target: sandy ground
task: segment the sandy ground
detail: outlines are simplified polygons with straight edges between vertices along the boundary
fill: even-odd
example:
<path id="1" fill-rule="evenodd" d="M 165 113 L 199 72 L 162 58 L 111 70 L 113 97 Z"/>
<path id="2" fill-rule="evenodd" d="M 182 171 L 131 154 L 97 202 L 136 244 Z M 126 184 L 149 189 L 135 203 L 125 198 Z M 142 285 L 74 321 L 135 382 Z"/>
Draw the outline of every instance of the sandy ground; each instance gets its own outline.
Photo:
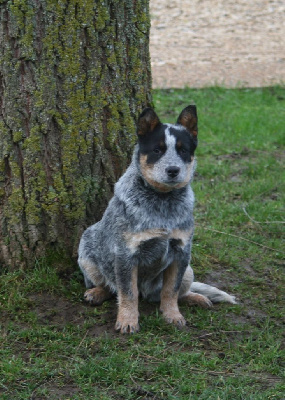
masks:
<path id="1" fill-rule="evenodd" d="M 285 1 L 279 0 L 150 0 L 150 9 L 152 24 L 150 42 L 150 50 L 152 62 L 153 87 L 167 88 L 172 87 L 200 87 L 218 84 L 228 87 L 240 86 L 257 87 L 285 83 Z"/>

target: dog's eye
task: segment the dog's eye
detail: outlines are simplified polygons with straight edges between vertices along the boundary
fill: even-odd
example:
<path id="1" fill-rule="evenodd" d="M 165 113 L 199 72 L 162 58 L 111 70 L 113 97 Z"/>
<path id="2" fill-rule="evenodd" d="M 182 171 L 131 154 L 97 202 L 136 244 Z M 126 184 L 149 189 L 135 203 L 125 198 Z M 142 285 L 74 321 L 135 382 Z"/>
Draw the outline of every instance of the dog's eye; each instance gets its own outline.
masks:
<path id="1" fill-rule="evenodd" d="M 181 154 L 186 154 L 187 152 L 188 151 L 184 148 L 182 148 L 179 150 Z"/>
<path id="2" fill-rule="evenodd" d="M 158 148 L 156 148 L 152 151 L 156 154 L 161 154 L 161 152 L 162 152 L 160 148 L 156 147 Z"/>

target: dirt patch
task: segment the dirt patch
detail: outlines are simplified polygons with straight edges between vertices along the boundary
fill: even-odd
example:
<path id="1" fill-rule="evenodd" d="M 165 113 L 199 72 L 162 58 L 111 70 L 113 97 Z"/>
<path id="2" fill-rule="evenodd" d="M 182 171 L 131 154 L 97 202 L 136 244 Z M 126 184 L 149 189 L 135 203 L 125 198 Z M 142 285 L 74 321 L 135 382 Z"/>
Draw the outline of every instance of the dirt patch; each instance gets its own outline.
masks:
<path id="1" fill-rule="evenodd" d="M 29 296 L 30 310 L 35 313 L 39 324 L 53 326 L 58 330 L 64 329 L 67 325 L 82 326 L 86 323 L 90 325 L 88 329 L 88 336 L 100 337 L 106 334 L 110 337 L 118 337 L 118 333 L 114 330 L 117 314 L 117 303 L 116 298 L 106 301 L 103 306 L 95 307 L 83 302 L 73 303 L 67 299 L 54 294 L 42 292 L 42 293 L 33 294 Z M 140 299 L 140 303 L 139 306 L 141 315 L 146 316 L 157 313 L 156 312 L 158 305 Z"/>
<path id="2" fill-rule="evenodd" d="M 96 308 L 82 302 L 74 303 L 70 302 L 69 300 L 50 293 L 40 293 L 29 296 L 31 304 L 31 311 L 35 312 L 39 323 L 45 325 L 54 326 L 58 329 L 62 329 L 66 327 L 66 325 L 75 325 L 80 326 L 84 324 L 90 317 L 94 318 Z M 105 333 L 111 335 L 116 335 L 114 328 L 116 318 L 117 308 L 115 298 L 109 302 L 110 306 L 98 314 L 96 324 L 95 324 L 89 328 L 88 333 L 91 336 L 100 336 Z"/>
<path id="3" fill-rule="evenodd" d="M 78 304 L 75 305 L 64 299 L 55 295 L 48 293 L 40 293 L 29 296 L 29 300 L 31 303 L 31 309 L 36 313 L 38 320 L 41 324 L 55 325 L 60 328 L 60 327 L 64 327 L 67 323 L 78 324 L 82 324 L 84 320 L 84 315 L 86 312 L 86 308 L 84 305 Z"/>
<path id="4" fill-rule="evenodd" d="M 49 399 L 49 400 L 68 399 L 72 398 L 74 396 L 81 391 L 80 390 L 75 384 L 69 382 L 65 382 L 63 386 L 58 386 L 57 382 L 51 381 L 47 383 L 38 387 L 35 391 L 35 395 L 32 395 L 31 400 L 46 400 L 47 396 L 46 395 L 42 396 L 37 393 L 38 388 L 39 389 L 44 390 L 48 393 Z"/>
<path id="5" fill-rule="evenodd" d="M 95 307 L 82 302 L 72 303 L 67 299 L 54 294 L 46 293 L 39 293 L 29 296 L 29 301 L 31 302 L 30 311 L 35 313 L 39 324 L 42 325 L 49 325 L 49 327 L 53 327 L 58 331 L 62 330 L 71 325 L 80 327 L 87 323 L 89 326 L 87 336 L 96 337 L 101 337 L 107 335 L 110 337 L 120 338 L 121 344 L 127 336 L 120 335 L 114 330 L 117 314 L 117 303 L 115 298 L 105 302 L 103 306 Z M 159 305 L 155 303 L 150 303 L 140 298 L 139 305 L 140 316 L 142 320 L 152 315 L 156 315 Z M 215 284 L 216 274 L 211 274 L 207 280 L 207 283 Z M 193 327 L 188 324 L 184 329 L 193 331 Z M 197 306 L 192 306 L 194 314 Z M 217 282 L 216 286 L 222 287 Z M 201 333 L 197 331 L 197 336 Z M 184 304 L 182 308 L 186 307 Z"/>
<path id="6" fill-rule="evenodd" d="M 182 88 L 186 86 L 193 87 L 211 86 L 217 84 L 229 87 L 241 86 L 246 87 L 258 87 L 284 83 L 285 79 L 285 27 L 284 23 L 285 11 L 285 3 L 280 0 L 255 0 L 251 1 L 243 0 L 236 1 L 230 0 L 150 0 L 151 22 L 150 49 L 152 65 L 153 88 L 168 88 L 173 87 Z"/>

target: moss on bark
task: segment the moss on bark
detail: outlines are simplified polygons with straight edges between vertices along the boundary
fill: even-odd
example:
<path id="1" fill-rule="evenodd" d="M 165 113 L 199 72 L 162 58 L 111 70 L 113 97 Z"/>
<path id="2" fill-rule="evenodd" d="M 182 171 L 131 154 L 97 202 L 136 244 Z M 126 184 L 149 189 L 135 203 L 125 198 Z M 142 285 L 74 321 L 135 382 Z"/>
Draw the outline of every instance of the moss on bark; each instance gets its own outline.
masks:
<path id="1" fill-rule="evenodd" d="M 57 2 L 50 0 L 17 0 L 0 4 L 0 65 L 0 93 L 2 101 L 0 111 L 0 263 L 14 267 L 31 263 L 33 258 L 55 249 L 69 255 L 75 255 L 80 234 L 90 224 L 99 219 L 112 193 L 115 182 L 127 166 L 135 139 L 135 119 L 142 108 L 151 102 L 150 93 L 151 78 L 148 46 L 149 30 L 148 1 L 64 0 Z"/>

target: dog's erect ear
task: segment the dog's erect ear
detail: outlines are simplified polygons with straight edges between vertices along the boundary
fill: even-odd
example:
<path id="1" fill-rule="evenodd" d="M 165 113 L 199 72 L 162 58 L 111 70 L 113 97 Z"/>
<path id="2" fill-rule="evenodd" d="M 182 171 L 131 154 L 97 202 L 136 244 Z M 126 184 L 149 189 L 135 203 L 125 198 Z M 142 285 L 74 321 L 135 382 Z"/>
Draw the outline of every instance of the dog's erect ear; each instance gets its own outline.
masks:
<path id="1" fill-rule="evenodd" d="M 150 133 L 161 123 L 157 115 L 152 108 L 148 107 L 150 108 L 145 108 L 141 114 L 140 114 L 137 125 L 137 132 L 138 136 L 143 136 L 149 133 Z"/>
<path id="2" fill-rule="evenodd" d="M 184 109 L 179 116 L 177 120 L 177 123 L 185 127 L 193 136 L 197 136 L 198 132 L 198 123 L 197 110 L 195 105 L 190 105 Z"/>

